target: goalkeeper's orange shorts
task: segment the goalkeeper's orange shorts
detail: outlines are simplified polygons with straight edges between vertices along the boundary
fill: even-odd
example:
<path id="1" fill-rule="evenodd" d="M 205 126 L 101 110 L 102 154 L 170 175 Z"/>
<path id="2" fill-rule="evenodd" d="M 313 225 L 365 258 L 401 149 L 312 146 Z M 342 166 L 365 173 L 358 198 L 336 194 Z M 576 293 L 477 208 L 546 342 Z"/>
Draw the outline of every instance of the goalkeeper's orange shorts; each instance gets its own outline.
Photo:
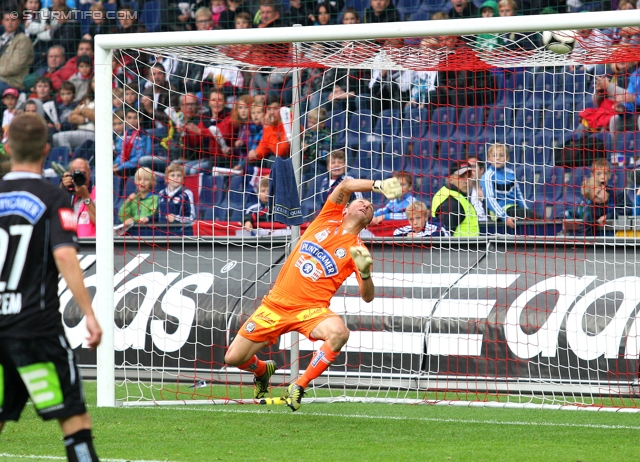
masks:
<path id="1" fill-rule="evenodd" d="M 326 319 L 338 316 L 328 308 L 323 307 L 305 308 L 287 308 L 268 306 L 261 304 L 258 308 L 241 327 L 239 334 L 248 339 L 255 342 L 268 342 L 269 345 L 275 344 L 279 336 L 292 331 L 297 331 L 312 341 L 318 340 L 311 337 L 311 333 L 316 326 Z"/>

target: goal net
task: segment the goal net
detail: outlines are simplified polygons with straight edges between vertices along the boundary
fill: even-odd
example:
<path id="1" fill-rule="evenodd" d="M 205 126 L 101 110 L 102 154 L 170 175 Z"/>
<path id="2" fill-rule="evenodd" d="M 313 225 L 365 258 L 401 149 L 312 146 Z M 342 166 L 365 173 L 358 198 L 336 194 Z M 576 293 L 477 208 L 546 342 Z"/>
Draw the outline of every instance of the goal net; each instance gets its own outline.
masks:
<path id="1" fill-rule="evenodd" d="M 451 237 L 454 231 L 426 226 L 425 236 L 414 236 L 402 204 L 390 204 L 381 196 L 367 194 L 380 218 L 362 234 L 374 257 L 375 301 L 365 304 L 359 297 L 356 277 L 349 278 L 331 301 L 331 309 L 342 317 L 352 333 L 342 353 L 326 373 L 309 386 L 305 399 L 496 405 L 537 405 L 591 409 L 636 408 L 640 324 L 635 225 L 635 169 L 639 131 L 633 89 L 640 53 L 631 24 L 639 23 L 635 12 L 433 22 L 413 24 L 268 30 L 100 36 L 96 40 L 96 180 L 99 194 L 95 276 L 90 276 L 106 338 L 98 353 L 99 404 L 218 403 L 253 403 L 253 376 L 224 365 L 224 353 L 241 326 L 271 288 L 292 246 L 325 202 L 332 184 L 343 175 L 374 180 L 397 175 L 409 188 L 408 194 L 430 211 L 434 196 L 465 161 L 473 165 L 468 185 L 480 219 L 480 236 L 469 238 Z M 307 366 L 318 343 L 288 333 L 258 355 L 277 362 L 270 396 L 277 397 Z M 294 207 L 298 195 L 303 224 L 290 226 L 271 220 L 269 188 L 275 157 L 291 158 L 295 180 L 284 201 Z M 512 189 L 526 215 L 512 224 L 494 213 L 494 191 L 484 189 L 482 167 L 491 168 L 496 150 L 504 152 L 508 178 L 501 187 Z M 540 31 L 549 28 L 575 31 L 572 52 L 560 56 L 546 48 Z M 82 323 L 66 322 L 74 348 L 82 342 Z"/>

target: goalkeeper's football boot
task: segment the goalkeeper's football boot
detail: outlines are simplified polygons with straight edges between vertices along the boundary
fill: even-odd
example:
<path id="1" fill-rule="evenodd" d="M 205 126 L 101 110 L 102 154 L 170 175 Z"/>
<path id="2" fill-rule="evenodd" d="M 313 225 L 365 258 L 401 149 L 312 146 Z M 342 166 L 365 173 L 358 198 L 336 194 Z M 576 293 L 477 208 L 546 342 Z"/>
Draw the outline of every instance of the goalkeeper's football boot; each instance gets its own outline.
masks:
<path id="1" fill-rule="evenodd" d="M 276 369 L 276 364 L 274 360 L 265 361 L 266 369 L 265 373 L 258 377 L 254 377 L 254 398 L 259 399 L 263 398 L 269 391 L 269 382 L 270 378 L 274 373 Z"/>
<path id="2" fill-rule="evenodd" d="M 304 388 L 296 383 L 291 383 L 287 388 L 285 397 L 285 401 L 288 406 L 295 412 L 299 409 L 301 405 L 301 401 L 304 394 Z"/>

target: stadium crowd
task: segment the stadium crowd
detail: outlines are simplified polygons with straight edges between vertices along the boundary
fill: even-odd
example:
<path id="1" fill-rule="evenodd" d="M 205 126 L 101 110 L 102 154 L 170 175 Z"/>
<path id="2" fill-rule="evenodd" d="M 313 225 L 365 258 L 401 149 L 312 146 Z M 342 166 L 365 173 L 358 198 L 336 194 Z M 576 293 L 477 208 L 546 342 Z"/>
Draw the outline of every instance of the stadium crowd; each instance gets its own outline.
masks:
<path id="1" fill-rule="evenodd" d="M 515 229 L 517 219 L 571 219 L 590 224 L 570 232 L 591 235 L 604 234 L 602 224 L 619 216 L 634 216 L 640 208 L 640 184 L 635 184 L 636 146 L 640 140 L 637 107 L 640 102 L 640 73 L 633 62 L 545 69 L 402 71 L 309 68 L 304 71 L 300 90 L 302 98 L 303 215 L 310 220 L 336 184 L 349 176 L 376 179 L 394 173 L 407 188 L 404 199 L 393 204 L 375 203 L 377 210 L 371 232 L 381 235 L 463 235 L 455 231 L 472 211 L 480 225 L 465 233 L 495 232 L 494 222 Z M 187 64 L 173 56 L 147 55 L 131 49 L 114 53 L 113 72 L 114 171 L 117 208 L 115 215 L 127 228 L 142 224 L 167 225 L 167 234 L 194 234 L 193 224 L 201 220 L 237 223 L 250 233 L 270 218 L 264 178 L 276 156 L 288 157 L 291 149 L 289 108 L 296 97 L 286 69 Z M 46 119 L 53 149 L 45 166 L 45 175 L 68 190 L 79 217 L 89 204 L 95 172 L 89 175 L 86 194 L 70 183 L 72 159 L 84 159 L 89 173 L 95 156 L 95 113 L 93 69 L 93 38 L 95 34 L 278 27 L 300 24 L 308 26 L 540 14 L 637 8 L 635 1 L 529 0 L 524 1 L 412 0 L 291 0 L 282 4 L 275 0 L 146 1 L 24 0 L 18 5 L 3 1 L 0 53 L 0 85 L 3 134 L 14 115 L 34 111 Z M 636 28 L 581 30 L 579 44 L 592 42 L 610 48 L 639 42 Z M 473 46 L 484 50 L 516 43 L 525 49 L 539 46 L 539 37 L 518 34 L 478 35 Z M 471 45 L 468 38 L 451 36 L 425 39 L 415 45 L 463 54 Z M 454 194 L 459 205 L 447 200 Z"/>

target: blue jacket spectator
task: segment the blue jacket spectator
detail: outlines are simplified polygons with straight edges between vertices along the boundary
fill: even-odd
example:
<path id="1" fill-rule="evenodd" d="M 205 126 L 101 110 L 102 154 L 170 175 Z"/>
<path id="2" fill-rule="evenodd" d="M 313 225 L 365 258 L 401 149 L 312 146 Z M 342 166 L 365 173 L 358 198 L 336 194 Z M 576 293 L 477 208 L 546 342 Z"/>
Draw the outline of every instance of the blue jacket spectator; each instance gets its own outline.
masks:
<path id="1" fill-rule="evenodd" d="M 126 127 L 123 134 L 115 137 L 114 150 L 116 156 L 114 163 L 114 171 L 121 172 L 137 168 L 140 157 L 151 155 L 152 151 L 152 144 L 151 139 L 146 133 L 139 129 L 138 116 L 137 111 L 128 111 L 125 117 Z M 118 110 L 114 115 L 114 123 L 120 119 L 122 112 Z"/>

